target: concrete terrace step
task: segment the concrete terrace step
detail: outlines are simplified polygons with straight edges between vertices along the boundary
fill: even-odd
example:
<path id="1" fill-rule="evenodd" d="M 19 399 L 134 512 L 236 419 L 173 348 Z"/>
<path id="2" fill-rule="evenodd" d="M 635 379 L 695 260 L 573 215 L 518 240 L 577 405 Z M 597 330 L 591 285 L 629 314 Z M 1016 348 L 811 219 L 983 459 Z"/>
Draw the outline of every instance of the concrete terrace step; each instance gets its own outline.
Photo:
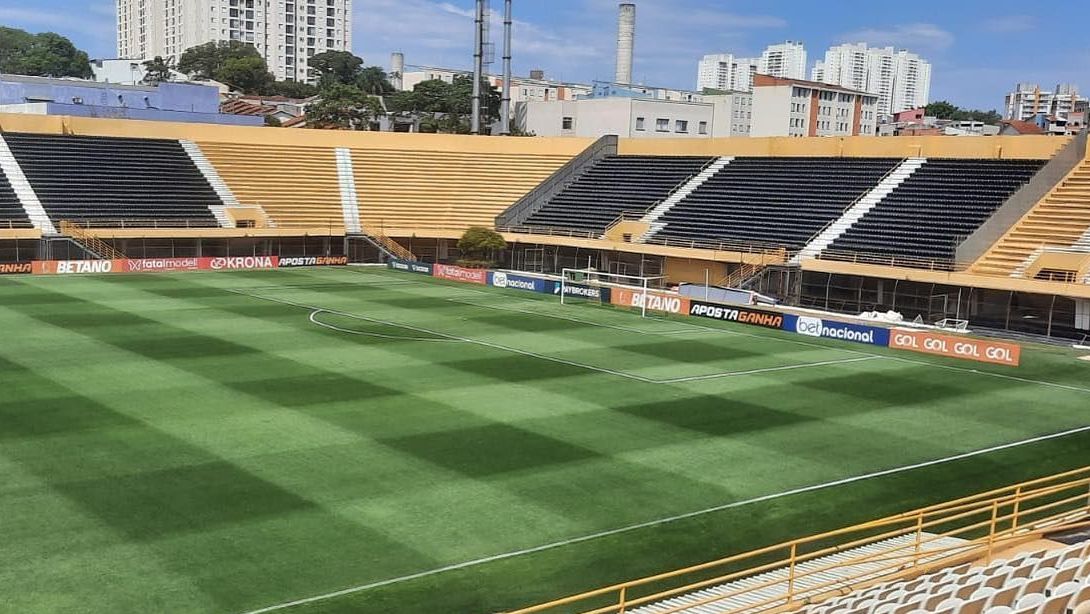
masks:
<path id="1" fill-rule="evenodd" d="M 654 603 L 626 610 L 630 614 L 658 614 L 666 612 L 681 614 L 723 614 L 729 612 L 761 612 L 781 606 L 786 595 L 789 573 L 786 567 L 743 579 L 710 587 Z M 835 589 L 825 583 L 858 584 L 861 580 L 877 578 L 884 571 L 888 571 L 888 562 L 851 562 L 870 555 L 880 559 L 885 552 L 904 554 L 915 544 L 915 534 L 909 534 L 815 559 L 798 565 L 794 584 L 796 599 L 828 592 Z M 923 561 L 933 560 L 942 555 L 927 556 L 927 553 L 968 544 L 966 540 L 955 538 L 939 538 L 925 533 L 925 542 L 922 546 Z M 819 573 L 806 573 L 834 563 L 845 563 L 840 567 L 835 567 Z M 763 584 L 769 584 L 762 588 L 752 588 Z M 755 605 L 766 601 L 770 602 L 764 605 Z"/>
<path id="2" fill-rule="evenodd" d="M 191 160 L 218 196 L 221 203 L 218 207 L 210 204 L 209 209 L 221 227 L 226 228 L 233 228 L 235 224 L 226 212 L 226 206 L 240 206 L 239 201 L 197 144 L 187 140 L 179 140 L 179 142 Z"/>
<path id="3" fill-rule="evenodd" d="M 4 139 L 0 133 L 0 171 L 4 174 L 20 202 L 31 224 L 43 234 L 50 235 L 58 234 L 56 229 L 41 203 L 19 164 Z"/>
<path id="4" fill-rule="evenodd" d="M 665 199 L 649 210 L 640 221 L 649 225 L 647 232 L 637 238 L 636 242 L 644 242 L 663 229 L 666 225 L 658 221 L 664 215 L 709 179 L 733 161 L 734 156 L 718 158 L 702 170 Z"/>

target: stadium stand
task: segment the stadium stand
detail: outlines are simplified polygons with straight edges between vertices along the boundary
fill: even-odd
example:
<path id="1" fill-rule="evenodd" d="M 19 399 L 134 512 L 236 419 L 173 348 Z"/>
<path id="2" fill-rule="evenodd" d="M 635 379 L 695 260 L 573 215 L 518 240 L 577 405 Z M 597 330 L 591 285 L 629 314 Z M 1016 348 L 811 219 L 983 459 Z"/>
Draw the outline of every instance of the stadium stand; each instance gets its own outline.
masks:
<path id="1" fill-rule="evenodd" d="M 1026 264 L 1036 250 L 1044 246 L 1058 246 L 1067 247 L 1081 245 L 1090 252 L 1090 160 L 1085 160 L 1077 167 L 1039 203 L 1032 209 L 997 243 L 974 264 L 972 270 L 977 273 L 993 275 L 1011 275 Z"/>
<path id="2" fill-rule="evenodd" d="M 651 239 L 670 239 L 770 243 L 789 248 L 800 248 L 825 227 L 840 216 L 852 203 L 868 192 L 900 163 L 899 159 L 879 158 L 736 158 L 658 220 L 665 225 Z"/>
<path id="3" fill-rule="evenodd" d="M 1050 551 L 1025 552 L 1009 558 L 1000 558 L 983 565 L 966 564 L 942 570 L 910 580 L 878 584 L 858 592 L 799 610 L 800 614 L 913 614 L 917 612 L 944 614 L 1064 614 L 1083 604 L 1090 603 L 1090 543 L 1081 543 L 1066 548 Z"/>
<path id="4" fill-rule="evenodd" d="M 470 226 L 492 226 L 496 213 L 510 205 L 543 181 L 570 159 L 570 155 L 539 153 L 480 153 L 439 151 L 375 149 L 353 148 L 351 153 L 359 201 L 360 220 L 365 228 L 420 228 L 463 229 Z"/>
<path id="5" fill-rule="evenodd" d="M 55 221 L 65 220 L 93 225 L 125 220 L 130 224 L 178 224 L 213 227 L 219 226 L 209 207 L 221 204 L 218 197 L 176 140 L 5 133 L 4 137 L 48 215 Z"/>
<path id="6" fill-rule="evenodd" d="M 835 241 L 823 257 L 835 259 L 837 251 L 953 261 L 958 244 L 988 219 L 1012 194 L 1033 177 L 1043 164 L 1041 160 L 948 160 L 930 159 Z"/>
<path id="7" fill-rule="evenodd" d="M 16 194 L 5 174 L 0 170 L 0 229 L 9 228 L 32 228 L 31 223 Z"/>
<path id="8" fill-rule="evenodd" d="M 246 205 L 259 206 L 276 227 L 298 228 L 343 229 L 344 222 L 334 148 L 287 145 L 267 145 L 198 141 L 197 144 L 239 201 Z"/>
<path id="9" fill-rule="evenodd" d="M 582 173 L 579 177 L 528 219 L 525 225 L 532 228 L 563 228 L 599 234 L 623 214 L 642 214 L 669 196 L 673 191 L 686 183 L 714 159 L 709 157 L 606 156 Z"/>

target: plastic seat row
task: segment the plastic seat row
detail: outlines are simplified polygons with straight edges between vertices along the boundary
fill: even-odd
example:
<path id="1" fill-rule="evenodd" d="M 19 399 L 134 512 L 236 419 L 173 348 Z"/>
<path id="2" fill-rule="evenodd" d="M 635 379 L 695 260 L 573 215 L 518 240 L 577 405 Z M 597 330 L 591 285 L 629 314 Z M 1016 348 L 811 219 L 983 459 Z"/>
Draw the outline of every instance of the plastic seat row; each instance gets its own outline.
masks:
<path id="1" fill-rule="evenodd" d="M 28 217 L 5 174 L 0 170 L 0 230 L 14 228 L 28 228 L 32 226 Z"/>
<path id="2" fill-rule="evenodd" d="M 213 227 L 218 225 L 210 207 L 224 204 L 179 143 L 173 140 L 5 133 L 4 138 L 50 218 L 56 221 L 67 220 L 93 223 L 97 221 L 118 220 L 146 222 L 183 220 L 192 225 Z"/>

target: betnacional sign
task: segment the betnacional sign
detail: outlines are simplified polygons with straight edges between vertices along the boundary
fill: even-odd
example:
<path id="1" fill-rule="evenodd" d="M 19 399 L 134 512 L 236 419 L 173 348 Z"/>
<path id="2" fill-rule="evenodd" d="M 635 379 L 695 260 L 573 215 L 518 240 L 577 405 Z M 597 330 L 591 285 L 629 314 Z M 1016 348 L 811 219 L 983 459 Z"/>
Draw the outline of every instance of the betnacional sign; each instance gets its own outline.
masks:
<path id="1" fill-rule="evenodd" d="M 624 288 L 613 288 L 611 302 L 615 305 L 641 309 L 646 306 L 647 310 L 688 316 L 690 308 L 690 299 L 684 296 L 647 291 L 635 291 Z"/>
<path id="2" fill-rule="evenodd" d="M 13 274 L 29 274 L 33 272 L 33 266 L 31 262 L 22 262 L 18 263 L 0 263 L 0 275 Z"/>
<path id="3" fill-rule="evenodd" d="M 547 285 L 547 280 L 499 271 L 489 273 L 489 285 L 494 287 L 533 292 L 544 293 L 552 287 Z"/>
<path id="4" fill-rule="evenodd" d="M 472 269 L 451 265 L 439 264 L 435 264 L 432 268 L 434 277 L 448 280 L 485 285 L 488 283 L 488 271 L 485 269 Z"/>
<path id="5" fill-rule="evenodd" d="M 1011 366 L 1019 366 L 1021 347 L 1016 344 L 994 340 L 970 338 L 928 331 L 901 329 L 894 329 L 891 333 L 889 347 L 898 349 L 987 363 Z"/>
<path id="6" fill-rule="evenodd" d="M 831 339 L 881 346 L 889 346 L 889 329 L 822 319 L 815 317 L 790 314 L 785 314 L 782 329 L 806 336 Z"/>
<path id="7" fill-rule="evenodd" d="M 701 317 L 779 330 L 783 327 L 784 314 L 776 312 L 704 302 L 702 301 L 690 300 L 689 316 Z"/>

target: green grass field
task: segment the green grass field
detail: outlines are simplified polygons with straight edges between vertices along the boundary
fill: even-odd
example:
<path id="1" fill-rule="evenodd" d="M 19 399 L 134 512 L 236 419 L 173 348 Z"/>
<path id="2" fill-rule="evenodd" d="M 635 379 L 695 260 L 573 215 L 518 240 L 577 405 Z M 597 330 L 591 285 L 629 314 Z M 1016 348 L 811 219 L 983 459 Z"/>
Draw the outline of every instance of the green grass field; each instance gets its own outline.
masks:
<path id="1" fill-rule="evenodd" d="M 16 612 L 249 612 L 283 604 L 282 612 L 495 612 L 1090 463 L 1090 365 L 1062 349 L 1030 348 L 1018 369 L 984 366 L 704 321 L 648 318 L 593 305 L 560 306 L 554 297 L 457 285 L 383 270 L 320 270 L 0 280 L 0 580 L 1 610 Z"/>

